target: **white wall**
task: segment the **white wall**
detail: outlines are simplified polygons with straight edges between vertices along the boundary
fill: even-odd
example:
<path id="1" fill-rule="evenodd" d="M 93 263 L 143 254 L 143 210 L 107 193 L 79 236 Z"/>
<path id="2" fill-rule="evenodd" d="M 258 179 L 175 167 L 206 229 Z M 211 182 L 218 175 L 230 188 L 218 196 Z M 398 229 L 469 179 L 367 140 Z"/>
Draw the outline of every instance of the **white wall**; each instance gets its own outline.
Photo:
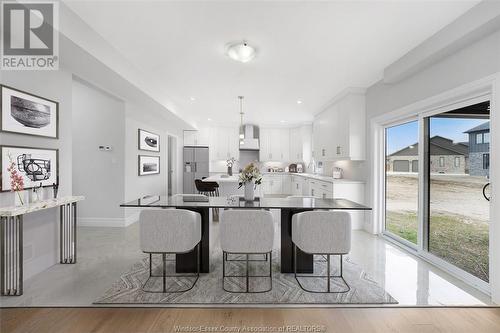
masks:
<path id="1" fill-rule="evenodd" d="M 59 71 L 1 71 L 0 76 L 0 83 L 59 102 L 59 139 L 55 139 L 0 132 L 0 145 L 9 145 L 27 146 L 41 148 L 59 148 L 59 165 L 60 195 L 70 195 L 72 191 L 72 159 L 71 110 L 72 104 L 71 81 L 71 74 Z M 26 215 L 24 219 L 24 278 L 26 279 L 43 270 L 59 261 L 58 246 L 58 230 L 57 209 L 53 208 L 43 212 Z M 0 206 L 10 206 L 14 204 L 14 193 L 4 192 L 0 194 Z M 51 188 L 44 190 L 45 197 L 53 194 Z"/>
<path id="2" fill-rule="evenodd" d="M 81 224 L 89 225 L 100 220 L 106 220 L 111 221 L 122 220 L 124 216 L 123 209 L 119 207 L 124 198 L 125 160 L 125 106 L 123 102 L 81 80 L 74 78 L 73 83 L 73 120 L 72 124 L 73 132 L 73 192 L 86 196 L 86 200 L 79 205 L 78 214 Z M 113 149 L 109 151 L 102 151 L 97 148 L 101 145 L 109 146 Z"/>

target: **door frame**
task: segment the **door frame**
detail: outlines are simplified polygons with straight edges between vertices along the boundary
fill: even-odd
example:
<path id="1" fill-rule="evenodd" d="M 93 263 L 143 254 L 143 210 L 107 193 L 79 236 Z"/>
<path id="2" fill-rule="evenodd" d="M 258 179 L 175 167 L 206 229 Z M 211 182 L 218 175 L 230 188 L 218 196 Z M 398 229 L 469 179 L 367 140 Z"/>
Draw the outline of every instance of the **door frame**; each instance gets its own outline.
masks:
<path id="1" fill-rule="evenodd" d="M 498 151 L 497 145 L 500 145 L 500 117 L 498 109 L 500 105 L 500 74 L 494 74 L 395 110 L 372 118 L 370 124 L 371 147 L 373 152 L 371 164 L 372 170 L 372 187 L 371 192 L 373 204 L 372 231 L 387 238 L 385 231 L 385 128 L 410 121 L 416 117 L 419 121 L 419 143 L 424 142 L 426 134 L 425 118 L 437 114 L 485 100 L 490 100 L 490 151 Z M 418 213 L 419 225 L 417 246 L 408 246 L 410 242 L 400 242 L 402 247 L 431 263 L 470 285 L 492 296 L 494 302 L 500 303 L 500 206 L 495 199 L 500 197 L 500 187 L 491 186 L 490 224 L 489 231 L 489 284 L 472 275 L 431 254 L 426 251 L 427 245 L 422 236 L 426 234 L 424 221 L 427 215 L 423 208 L 428 207 L 425 203 L 427 199 L 425 187 L 428 183 L 423 174 L 426 152 L 422 149 L 425 145 L 419 144 L 419 205 Z M 500 154 L 490 154 L 490 182 L 495 185 L 500 177 Z"/>

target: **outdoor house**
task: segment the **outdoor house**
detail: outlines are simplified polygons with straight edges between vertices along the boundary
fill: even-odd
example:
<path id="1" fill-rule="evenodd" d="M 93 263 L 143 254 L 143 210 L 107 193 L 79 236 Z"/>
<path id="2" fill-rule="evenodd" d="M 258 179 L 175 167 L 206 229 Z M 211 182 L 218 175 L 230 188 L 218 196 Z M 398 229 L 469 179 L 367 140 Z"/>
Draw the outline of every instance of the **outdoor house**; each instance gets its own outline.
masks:
<path id="1" fill-rule="evenodd" d="M 470 176 L 484 176 L 489 177 L 490 153 L 489 154 L 490 138 L 490 122 L 488 121 L 465 132 L 469 135 L 469 152 Z"/>
<path id="2" fill-rule="evenodd" d="M 439 136 L 435 136 L 430 139 L 431 169 L 431 173 L 462 174 L 468 173 L 468 147 L 467 143 L 454 143 L 453 140 Z M 398 172 L 418 172 L 418 143 L 414 144 L 390 154 L 387 158 L 387 171 Z"/>

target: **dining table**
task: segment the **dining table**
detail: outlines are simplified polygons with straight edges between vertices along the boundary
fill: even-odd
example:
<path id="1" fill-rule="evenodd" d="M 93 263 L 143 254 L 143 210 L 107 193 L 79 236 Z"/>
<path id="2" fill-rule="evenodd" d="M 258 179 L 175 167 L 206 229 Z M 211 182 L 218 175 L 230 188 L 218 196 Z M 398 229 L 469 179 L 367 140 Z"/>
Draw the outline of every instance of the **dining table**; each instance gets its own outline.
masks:
<path id="1" fill-rule="evenodd" d="M 121 204 L 119 207 L 149 209 L 166 209 L 170 208 L 190 210 L 199 213 L 201 218 L 200 265 L 200 273 L 208 273 L 210 269 L 210 246 L 209 227 L 210 217 L 209 212 L 211 208 L 226 209 L 275 209 L 281 211 L 281 254 L 280 269 L 282 273 L 294 273 L 292 233 L 292 219 L 293 215 L 301 212 L 318 210 L 353 211 L 368 211 L 372 209 L 360 203 L 341 198 L 328 199 L 307 197 L 257 197 L 252 201 L 248 201 L 241 197 L 236 196 L 226 197 L 204 197 L 184 195 L 163 196 L 159 195 L 149 195 Z M 190 252 L 176 255 L 176 273 L 183 273 L 196 272 L 197 258 L 195 249 Z M 313 273 L 313 255 L 297 250 L 297 273 Z"/>

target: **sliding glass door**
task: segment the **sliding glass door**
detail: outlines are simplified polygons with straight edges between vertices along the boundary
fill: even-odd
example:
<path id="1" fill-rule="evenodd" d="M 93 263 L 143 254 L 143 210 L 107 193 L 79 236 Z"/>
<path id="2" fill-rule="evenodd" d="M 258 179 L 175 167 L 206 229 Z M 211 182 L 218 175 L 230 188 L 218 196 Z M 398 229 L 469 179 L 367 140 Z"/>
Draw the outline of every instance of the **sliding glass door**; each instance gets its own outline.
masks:
<path id="1" fill-rule="evenodd" d="M 415 248 L 424 256 L 437 264 L 450 269 L 467 278 L 471 275 L 487 283 L 489 279 L 489 237 L 490 207 L 489 202 L 490 144 L 489 101 L 438 113 L 428 117 L 420 116 L 418 120 L 385 127 L 385 234 L 408 246 Z"/>
<path id="2" fill-rule="evenodd" d="M 483 188 L 489 183 L 489 159 L 490 155 L 489 144 L 490 133 L 488 102 L 466 108 L 436 115 L 425 119 L 428 129 L 425 140 L 428 148 L 426 158 L 428 163 L 426 179 L 428 183 L 428 252 L 465 271 L 484 281 L 489 282 L 489 230 L 490 212 L 489 201 L 483 196 Z"/>
<path id="3" fill-rule="evenodd" d="M 385 133 L 385 159 L 386 163 L 385 176 L 385 182 L 386 186 L 385 197 L 386 208 L 385 217 L 385 230 L 391 236 L 404 241 L 411 245 L 416 245 L 418 236 L 418 167 L 419 163 L 418 158 L 418 137 L 419 139 L 418 120 L 409 122 L 386 128 Z"/>

